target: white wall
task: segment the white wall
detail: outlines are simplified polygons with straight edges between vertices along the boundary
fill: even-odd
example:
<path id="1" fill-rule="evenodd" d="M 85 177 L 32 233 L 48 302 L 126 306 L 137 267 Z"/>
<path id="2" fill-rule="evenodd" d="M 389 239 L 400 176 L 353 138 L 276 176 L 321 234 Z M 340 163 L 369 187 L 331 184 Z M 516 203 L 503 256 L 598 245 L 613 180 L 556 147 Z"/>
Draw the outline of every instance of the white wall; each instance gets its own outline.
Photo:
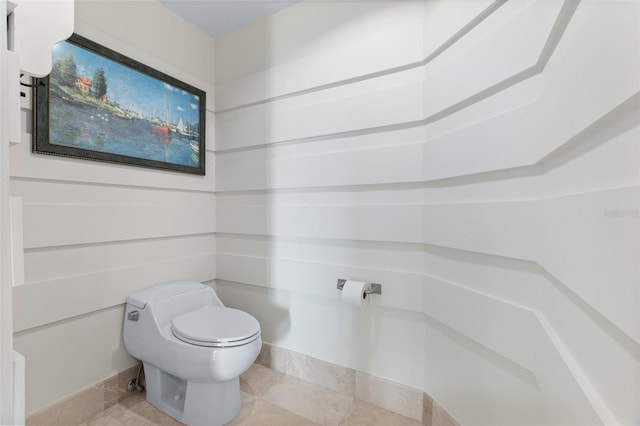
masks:
<path id="1" fill-rule="evenodd" d="M 24 207 L 25 284 L 14 289 L 14 314 L 15 346 L 26 358 L 27 411 L 31 412 L 129 367 L 136 363 L 126 352 L 121 339 L 124 301 L 131 292 L 161 282 L 176 279 L 191 279 L 208 282 L 215 278 L 215 231 L 213 78 L 214 41 L 158 3 L 145 1 L 78 1 L 76 5 L 76 32 L 90 39 L 206 91 L 208 96 L 206 177 L 33 154 L 29 142 L 11 147 L 11 194 L 22 197 Z M 26 122 L 32 111 L 23 110 Z"/>
<path id="2" fill-rule="evenodd" d="M 553 424 L 637 424 L 640 376 L 638 244 L 640 105 L 639 2 L 459 1 L 420 2 L 305 2 L 216 41 L 216 103 L 217 289 L 224 302 L 250 311 L 261 320 L 265 341 L 426 390 L 461 423 L 473 425 Z M 342 306 L 335 285 L 339 277 L 383 282 L 383 293 L 370 308 L 357 311 Z"/>
<path id="3" fill-rule="evenodd" d="M 0 24 L 0 42 L 2 46 L 0 50 L 0 92 L 2 96 L 0 100 L 0 424 L 14 423 L 14 389 L 13 356 L 14 356 L 11 324 L 12 318 L 12 306 L 11 301 L 12 283 L 10 202 L 8 181 L 9 177 L 9 165 L 8 150 L 10 134 L 9 127 L 9 114 L 10 106 L 9 97 L 4 95 L 10 90 L 9 55 L 7 48 L 7 22 L 6 17 Z M 6 1 L 0 1 L 0 16 L 6 16 L 8 11 Z"/>

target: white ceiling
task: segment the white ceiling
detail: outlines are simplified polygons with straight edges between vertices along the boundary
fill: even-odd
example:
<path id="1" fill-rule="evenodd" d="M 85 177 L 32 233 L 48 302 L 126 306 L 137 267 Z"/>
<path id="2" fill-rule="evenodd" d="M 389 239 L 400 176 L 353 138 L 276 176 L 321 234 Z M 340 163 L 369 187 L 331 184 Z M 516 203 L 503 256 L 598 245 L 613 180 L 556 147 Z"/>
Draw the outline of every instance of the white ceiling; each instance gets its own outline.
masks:
<path id="1" fill-rule="evenodd" d="M 275 1 L 271 0 L 159 0 L 164 5 L 213 37 L 217 38 L 246 26 L 266 16 L 299 2 L 300 0 Z"/>

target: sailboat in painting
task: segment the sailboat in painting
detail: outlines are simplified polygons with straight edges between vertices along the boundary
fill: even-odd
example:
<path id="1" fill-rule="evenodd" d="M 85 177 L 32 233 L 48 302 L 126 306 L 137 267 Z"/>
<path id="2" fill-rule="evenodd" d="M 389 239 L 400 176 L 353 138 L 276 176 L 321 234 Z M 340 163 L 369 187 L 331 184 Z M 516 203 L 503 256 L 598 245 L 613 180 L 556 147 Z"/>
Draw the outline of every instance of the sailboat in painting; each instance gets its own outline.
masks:
<path id="1" fill-rule="evenodd" d="M 188 125 L 186 127 L 181 117 L 176 127 L 176 128 L 179 134 L 188 138 L 192 139 L 196 139 L 197 137 L 197 133 L 191 131 Z"/>
<path id="2" fill-rule="evenodd" d="M 168 111 L 167 106 L 167 102 L 166 91 L 164 94 L 164 104 L 165 118 L 164 123 L 157 124 L 153 124 L 152 127 L 155 130 L 161 133 L 168 134 L 169 132 Z"/>

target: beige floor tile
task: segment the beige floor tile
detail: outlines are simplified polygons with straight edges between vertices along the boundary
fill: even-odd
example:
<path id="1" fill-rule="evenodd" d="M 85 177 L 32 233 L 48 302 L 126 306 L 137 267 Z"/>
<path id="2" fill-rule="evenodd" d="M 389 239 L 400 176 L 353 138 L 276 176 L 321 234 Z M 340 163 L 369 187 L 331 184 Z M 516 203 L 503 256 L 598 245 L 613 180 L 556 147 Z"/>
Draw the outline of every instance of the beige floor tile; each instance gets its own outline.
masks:
<path id="1" fill-rule="evenodd" d="M 255 364 L 241 376 L 241 385 L 242 407 L 237 416 L 229 425 L 236 426 L 315 426 L 321 425 L 346 426 L 374 426 L 378 425 L 401 426 L 422 426 L 420 422 L 385 409 L 294 377 L 277 372 L 258 364 Z M 83 422 L 77 426 L 177 426 L 182 424 L 147 403 L 145 393 L 131 393 L 124 399 L 88 420 Z M 433 410 L 435 404 L 425 406 L 425 417 L 433 421 L 433 426 L 448 426 L 457 424 L 451 418 Z"/>
<path id="2" fill-rule="evenodd" d="M 254 363 L 240 378 L 240 385 L 241 391 L 245 392 L 254 396 L 260 397 L 274 385 L 282 380 L 283 375 L 269 368 Z"/>
<path id="3" fill-rule="evenodd" d="M 133 394 L 127 390 L 127 385 L 130 379 L 136 377 L 138 366 L 134 366 L 109 378 L 104 381 L 104 408 L 106 409 L 129 397 Z"/>
<path id="4" fill-rule="evenodd" d="M 149 423 L 154 425 L 169 426 L 180 426 L 183 424 L 151 405 L 150 404 L 138 413 L 142 418 L 146 419 Z"/>
<path id="5" fill-rule="evenodd" d="M 151 407 L 145 400 L 136 405 L 136 411 L 126 407 L 121 403 L 114 406 L 105 411 L 109 418 L 113 419 L 114 425 L 133 426 L 147 426 L 160 425 L 165 423 L 158 423 L 149 419 L 142 414 L 146 408 Z"/>
<path id="6" fill-rule="evenodd" d="M 104 415 L 114 420 L 114 426 L 126 425 L 159 426 L 179 426 L 183 424 L 181 423 L 149 404 L 145 399 L 138 397 L 116 405 L 104 411 Z M 240 417 L 244 414 L 244 419 L 250 415 L 252 403 L 257 399 L 252 395 L 242 392 L 242 407 L 238 417 Z M 89 425 L 82 426 L 94 426 L 90 423 Z M 101 424 L 95 426 L 103 426 L 102 422 Z M 104 423 L 105 426 L 110 423 Z"/>
<path id="7" fill-rule="evenodd" d="M 149 404 L 144 400 L 140 400 L 131 405 L 126 404 L 134 401 L 131 400 L 126 400 L 109 408 L 104 413 L 110 418 L 124 425 L 133 424 L 137 421 L 145 422 L 145 420 L 139 413 Z"/>
<path id="8" fill-rule="evenodd" d="M 143 417 L 135 413 L 132 417 L 128 418 L 128 420 L 124 422 L 123 423 L 124 426 L 155 426 L 156 424 L 151 422 Z"/>
<path id="9" fill-rule="evenodd" d="M 136 392 L 131 394 L 128 398 L 122 400 L 115 406 L 121 406 L 133 412 L 138 412 L 145 408 L 148 404 L 146 401 L 146 393 L 142 392 Z M 112 407 L 108 409 L 112 409 Z"/>
<path id="10" fill-rule="evenodd" d="M 231 425 L 241 425 L 249 419 L 253 414 L 255 402 L 258 401 L 256 397 L 250 394 L 241 391 L 242 404 L 239 412 L 235 418 L 226 426 Z"/>
<path id="11" fill-rule="evenodd" d="M 124 423 L 112 417 L 108 416 L 96 416 L 95 418 L 87 422 L 85 426 L 124 426 Z"/>
<path id="12" fill-rule="evenodd" d="M 101 383 L 90 387 L 49 406 L 29 415 L 26 420 L 26 425 L 31 426 L 41 425 L 54 426 L 60 426 L 77 425 L 87 421 L 102 412 L 104 407 L 104 389 Z"/>
<path id="13" fill-rule="evenodd" d="M 226 426 L 317 426 L 319 424 L 282 408 L 260 399 L 252 401 L 250 408 L 242 412 L 231 422 Z"/>
<path id="14" fill-rule="evenodd" d="M 182 424 L 153 406 L 147 402 L 143 394 L 139 394 L 138 396 L 127 399 L 116 405 L 105 410 L 105 414 L 125 425 L 134 424 L 155 425 L 178 426 Z"/>
<path id="15" fill-rule="evenodd" d="M 313 385 L 307 382 L 287 376 L 284 376 L 283 382 L 273 386 L 264 394 L 263 399 L 310 420 L 323 425 L 338 425 L 340 421 L 344 416 L 353 400 L 351 397 Z"/>
<path id="16" fill-rule="evenodd" d="M 396 426 L 422 426 L 421 422 L 405 417 L 382 408 L 374 406 L 363 401 L 354 401 L 350 407 L 342 421 L 340 422 L 340 426 L 387 426 L 391 425 Z"/>

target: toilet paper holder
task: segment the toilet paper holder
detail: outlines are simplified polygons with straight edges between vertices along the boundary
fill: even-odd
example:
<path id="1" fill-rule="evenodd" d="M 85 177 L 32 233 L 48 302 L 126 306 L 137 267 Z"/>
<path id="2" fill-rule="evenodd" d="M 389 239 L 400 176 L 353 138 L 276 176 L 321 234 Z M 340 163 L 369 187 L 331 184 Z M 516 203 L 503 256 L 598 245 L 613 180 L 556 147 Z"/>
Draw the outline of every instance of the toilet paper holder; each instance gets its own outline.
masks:
<path id="1" fill-rule="evenodd" d="M 370 289 L 366 290 L 365 291 L 366 294 L 376 294 L 381 295 L 381 288 L 382 284 L 378 283 L 371 283 L 370 285 Z M 343 288 L 347 280 L 345 279 L 338 279 L 337 282 L 337 289 L 339 290 L 343 290 Z"/>

